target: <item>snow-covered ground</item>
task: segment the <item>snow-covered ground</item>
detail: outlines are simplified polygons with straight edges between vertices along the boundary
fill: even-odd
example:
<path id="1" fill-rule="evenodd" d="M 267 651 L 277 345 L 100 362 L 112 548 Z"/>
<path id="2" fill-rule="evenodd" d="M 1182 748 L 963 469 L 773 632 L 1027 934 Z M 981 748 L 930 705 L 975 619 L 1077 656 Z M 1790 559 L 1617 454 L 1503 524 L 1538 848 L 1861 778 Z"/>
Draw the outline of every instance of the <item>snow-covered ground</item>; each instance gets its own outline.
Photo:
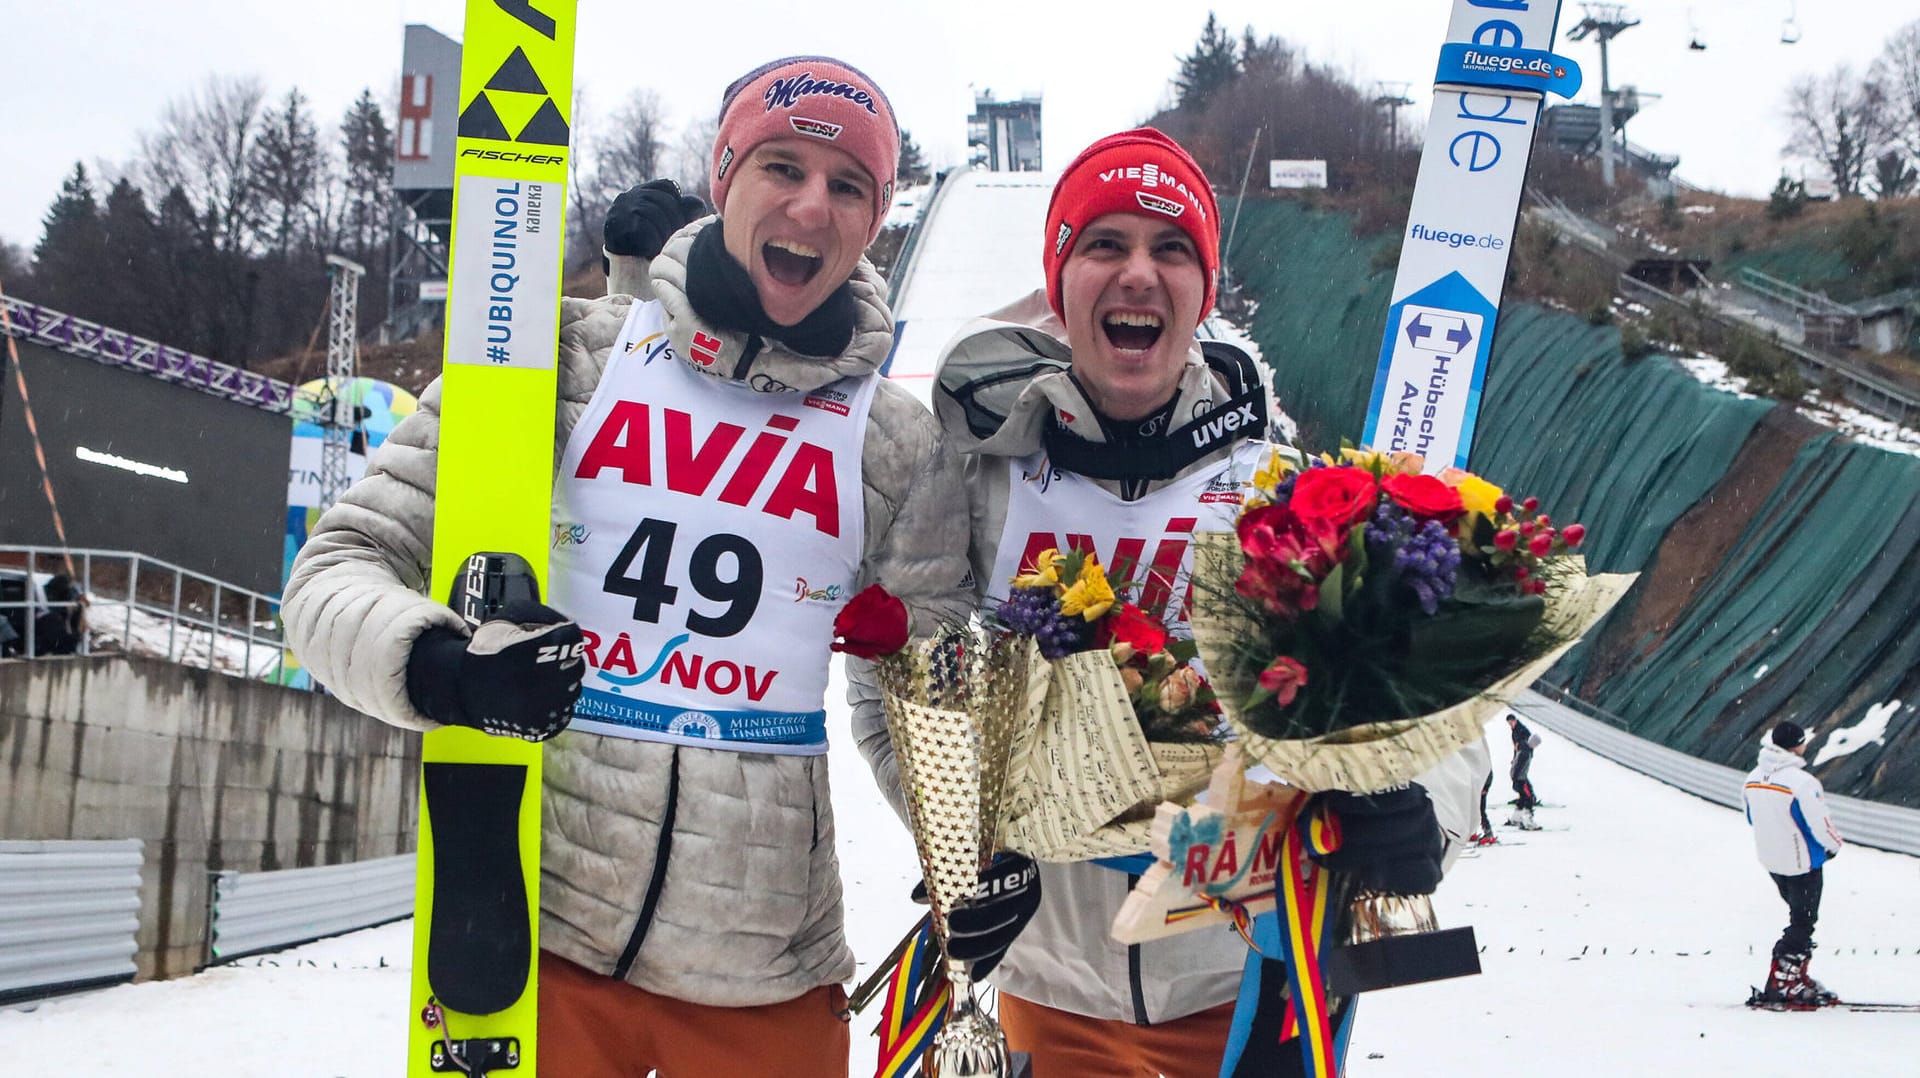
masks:
<path id="1" fill-rule="evenodd" d="M 1533 766 L 1546 830 L 1527 834 L 1500 827 L 1501 844 L 1471 852 L 1457 863 L 1436 898 L 1444 923 L 1474 925 L 1486 970 L 1479 977 L 1383 992 L 1363 1000 L 1349 1060 L 1349 1078 L 1510 1078 L 1548 1072 L 1562 1078 L 1708 1078 L 1802 1073 L 1811 1067 L 1849 1076 L 1910 1076 L 1920 1053 L 1920 1015 L 1832 1011 L 1802 1015 L 1749 1011 L 1739 1004 L 1765 971 L 1768 947 L 1784 923 L 1784 908 L 1755 859 L 1742 815 L 1620 768 L 1536 726 L 1544 741 Z M 83 1078 L 134 1073 L 160 1078 L 398 1075 L 403 1054 L 410 922 L 401 922 L 168 982 L 126 986 L 0 1015 L 1 1072 Z M 1849 846 L 1829 869 L 1813 972 L 1844 996 L 1870 1000 L 1920 1000 L 1920 915 L 1910 903 L 1920 884 L 1920 859 Z M 918 916 L 906 895 L 917 874 L 909 841 L 843 735 L 834 748 L 835 804 L 851 941 L 865 975 Z M 877 1009 L 855 1019 L 851 1076 L 872 1074 Z M 1503 762 L 1506 729 L 1488 730 Z"/>

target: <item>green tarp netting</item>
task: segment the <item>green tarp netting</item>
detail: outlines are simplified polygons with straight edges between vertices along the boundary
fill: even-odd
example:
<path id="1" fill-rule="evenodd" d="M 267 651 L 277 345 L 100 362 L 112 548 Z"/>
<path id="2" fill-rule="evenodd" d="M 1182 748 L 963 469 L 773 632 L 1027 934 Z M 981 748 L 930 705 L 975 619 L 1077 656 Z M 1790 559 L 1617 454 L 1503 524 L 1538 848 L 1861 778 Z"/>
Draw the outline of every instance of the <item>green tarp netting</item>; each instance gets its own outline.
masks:
<path id="1" fill-rule="evenodd" d="M 1663 356 L 1626 363 L 1615 328 L 1528 303 L 1504 307 L 1471 454 L 1472 468 L 1517 494 L 1533 494 L 1562 521 L 1580 520 L 1590 528 L 1589 563 L 1599 571 L 1647 571 L 1633 597 L 1552 675 L 1650 739 L 1741 769 L 1751 766 L 1757 739 L 1775 720 L 1791 718 L 1822 734 L 1886 718 L 1885 731 L 1819 771 L 1833 791 L 1920 806 L 1920 725 L 1911 706 L 1920 680 L 1920 460 L 1852 443 L 1798 422 L 1763 422 L 1777 406 L 1706 387 Z M 1258 304 L 1251 331 L 1273 369 L 1277 400 L 1301 425 L 1301 442 L 1317 450 L 1360 437 L 1386 315 L 1394 263 L 1394 236 L 1355 238 L 1347 218 L 1285 201 L 1247 203 L 1232 254 L 1233 275 Z M 1725 548 L 1699 572 L 1685 569 L 1690 555 Z M 1601 672 L 1588 670 L 1602 650 L 1610 656 Z"/>

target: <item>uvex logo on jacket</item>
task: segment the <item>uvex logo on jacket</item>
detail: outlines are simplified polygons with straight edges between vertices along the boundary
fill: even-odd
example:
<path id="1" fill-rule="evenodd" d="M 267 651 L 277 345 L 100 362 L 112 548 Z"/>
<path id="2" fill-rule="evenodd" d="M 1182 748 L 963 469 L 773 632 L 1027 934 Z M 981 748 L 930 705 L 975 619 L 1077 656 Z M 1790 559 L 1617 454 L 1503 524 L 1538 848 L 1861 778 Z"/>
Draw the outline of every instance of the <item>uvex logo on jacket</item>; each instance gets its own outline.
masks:
<path id="1" fill-rule="evenodd" d="M 1233 433 L 1244 427 L 1259 425 L 1259 420 L 1252 403 L 1248 402 L 1225 414 L 1215 416 L 1192 430 L 1191 438 L 1195 448 L 1204 448 L 1222 437 Z"/>
<path id="2" fill-rule="evenodd" d="M 798 418 L 774 414 L 749 442 L 745 426 L 727 422 L 707 424 L 688 412 L 619 399 L 594 433 L 574 477 L 590 481 L 607 469 L 617 470 L 625 483 L 652 487 L 662 478 L 668 491 L 740 506 L 756 505 L 767 515 L 790 520 L 797 514 L 810 515 L 817 531 L 839 537 L 839 502 L 832 450 L 788 435 L 798 428 Z"/>

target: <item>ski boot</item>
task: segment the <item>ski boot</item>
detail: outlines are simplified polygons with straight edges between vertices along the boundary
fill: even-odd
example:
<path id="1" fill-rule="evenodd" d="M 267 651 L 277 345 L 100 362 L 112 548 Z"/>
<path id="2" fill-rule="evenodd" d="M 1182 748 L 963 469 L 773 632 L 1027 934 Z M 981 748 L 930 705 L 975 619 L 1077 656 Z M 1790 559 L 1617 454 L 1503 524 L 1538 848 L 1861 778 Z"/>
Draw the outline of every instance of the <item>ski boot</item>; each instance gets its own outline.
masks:
<path id="1" fill-rule="evenodd" d="M 1488 846 L 1497 844 L 1498 840 L 1496 835 L 1490 830 L 1485 833 L 1478 836 L 1477 843 L 1480 846 Z"/>
<path id="2" fill-rule="evenodd" d="M 1542 829 L 1535 821 L 1532 807 L 1519 807 L 1508 821 L 1509 826 L 1528 831 L 1537 831 Z"/>
<path id="3" fill-rule="evenodd" d="M 1839 1001 L 1839 997 L 1809 975 L 1807 971 L 1810 961 L 1810 953 L 1800 963 L 1800 981 L 1805 991 L 1817 1006 L 1831 1006 Z"/>
<path id="4" fill-rule="evenodd" d="M 1804 971 L 1808 955 L 1796 954 L 1775 954 L 1765 987 L 1754 991 L 1748 1001 L 1748 1005 L 1775 1010 L 1814 1010 L 1823 1005 L 1816 988 L 1810 985 Z"/>

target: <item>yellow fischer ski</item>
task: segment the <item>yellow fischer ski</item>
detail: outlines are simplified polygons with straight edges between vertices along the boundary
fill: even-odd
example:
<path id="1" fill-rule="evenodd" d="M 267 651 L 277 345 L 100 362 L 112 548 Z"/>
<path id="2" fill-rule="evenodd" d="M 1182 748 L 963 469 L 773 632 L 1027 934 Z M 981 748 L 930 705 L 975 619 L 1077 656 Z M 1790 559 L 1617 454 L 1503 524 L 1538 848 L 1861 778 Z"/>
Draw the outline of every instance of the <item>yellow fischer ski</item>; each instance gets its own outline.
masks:
<path id="1" fill-rule="evenodd" d="M 575 0 L 468 0 L 462 60 L 431 588 L 476 625 L 505 599 L 545 593 L 551 498 L 559 313 L 576 11 Z M 540 745 L 449 726 L 424 736 L 407 1074 L 535 1074 L 541 773 Z"/>

